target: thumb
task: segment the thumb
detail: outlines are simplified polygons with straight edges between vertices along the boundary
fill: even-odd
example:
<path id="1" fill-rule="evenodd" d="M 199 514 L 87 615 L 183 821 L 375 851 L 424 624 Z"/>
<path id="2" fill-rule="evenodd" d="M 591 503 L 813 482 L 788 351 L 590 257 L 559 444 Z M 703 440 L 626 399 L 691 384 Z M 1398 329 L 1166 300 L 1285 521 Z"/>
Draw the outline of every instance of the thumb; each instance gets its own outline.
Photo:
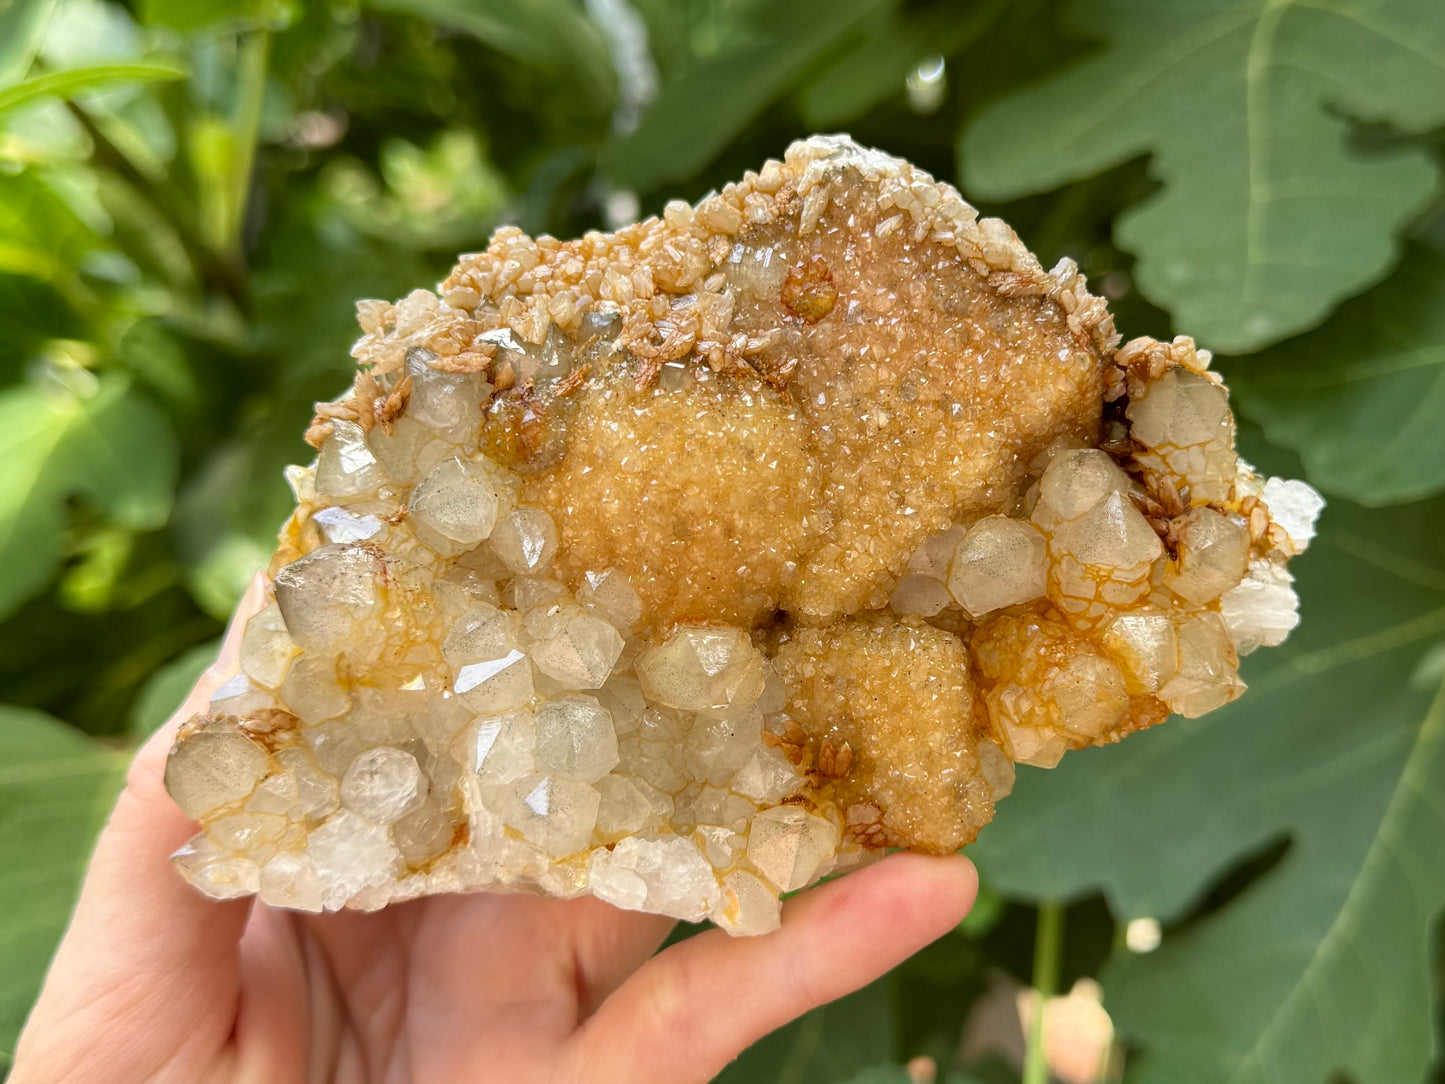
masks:
<path id="1" fill-rule="evenodd" d="M 68 929 L 60 945 L 17 1052 L 14 1081 L 21 1081 L 31 1054 L 40 1062 L 42 1050 L 102 1052 L 94 1036 L 102 1029 L 119 1033 L 120 1043 L 105 1045 L 106 1077 L 142 1080 L 189 1049 L 215 1049 L 231 1033 L 239 984 L 238 943 L 250 912 L 250 900 L 216 903 L 189 887 L 172 867 L 168 857 L 197 830 L 170 798 L 162 782 L 167 752 L 182 721 L 205 708 L 212 694 L 236 668 L 245 622 L 264 605 L 265 577 L 258 573 L 238 605 L 214 665 L 203 676 L 174 715 L 137 753 L 107 824 L 100 835 Z M 42 1079 L 60 1079 L 41 1068 Z"/>

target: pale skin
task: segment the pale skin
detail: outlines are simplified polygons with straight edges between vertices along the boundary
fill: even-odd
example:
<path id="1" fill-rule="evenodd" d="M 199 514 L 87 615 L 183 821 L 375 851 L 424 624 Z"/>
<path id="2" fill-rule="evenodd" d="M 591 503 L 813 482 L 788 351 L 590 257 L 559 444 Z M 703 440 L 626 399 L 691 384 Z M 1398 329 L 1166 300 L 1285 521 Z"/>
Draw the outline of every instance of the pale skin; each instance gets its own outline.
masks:
<path id="1" fill-rule="evenodd" d="M 218 660 L 171 721 L 138 754 L 92 859 L 75 913 L 18 1047 L 10 1084 L 405 1082 L 449 1084 L 610 1082 L 683 1084 L 708 1080 L 758 1037 L 873 980 L 962 921 L 975 896 L 976 874 L 966 858 L 899 854 L 801 894 L 785 906 L 782 928 L 762 937 L 736 939 L 714 929 L 657 952 L 673 925 L 667 918 L 618 910 L 591 898 L 557 901 L 518 895 L 439 896 L 372 913 L 298 914 L 242 900 L 216 904 L 184 884 L 167 857 L 197 829 L 168 798 L 161 781 L 166 754 L 179 722 L 203 705 L 234 665 L 243 619 L 259 607 L 264 587 L 259 579 L 240 605 Z"/>

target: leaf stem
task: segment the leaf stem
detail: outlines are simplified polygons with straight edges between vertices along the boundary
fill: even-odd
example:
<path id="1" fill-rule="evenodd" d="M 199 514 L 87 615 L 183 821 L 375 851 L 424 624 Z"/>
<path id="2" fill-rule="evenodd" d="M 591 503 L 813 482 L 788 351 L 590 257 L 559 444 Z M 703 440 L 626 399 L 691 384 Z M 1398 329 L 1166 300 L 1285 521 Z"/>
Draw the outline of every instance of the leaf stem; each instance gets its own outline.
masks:
<path id="1" fill-rule="evenodd" d="M 67 100 L 63 104 L 86 132 L 92 143 L 94 163 L 111 171 L 121 179 L 171 227 L 185 252 L 197 277 L 203 284 L 220 290 L 243 310 L 247 307 L 245 280 L 238 267 L 208 246 L 183 211 L 176 206 L 176 199 L 143 173 L 105 133 L 85 109 L 75 101 Z"/>
<path id="2" fill-rule="evenodd" d="M 1046 1084 L 1049 1078 L 1044 1025 L 1045 1012 L 1049 999 L 1056 995 L 1060 976 L 1063 933 L 1063 906 L 1056 902 L 1047 901 L 1039 903 L 1034 951 L 1032 983 L 1037 996 L 1026 1048 L 1022 1084 Z"/>
<path id="3" fill-rule="evenodd" d="M 239 95 L 235 120 L 236 156 L 233 163 L 232 188 L 228 207 L 232 217 L 225 234 L 230 250 L 238 259 L 243 249 L 244 230 L 263 110 L 271 40 L 271 32 L 262 27 L 248 36 L 241 44 L 238 68 Z"/>

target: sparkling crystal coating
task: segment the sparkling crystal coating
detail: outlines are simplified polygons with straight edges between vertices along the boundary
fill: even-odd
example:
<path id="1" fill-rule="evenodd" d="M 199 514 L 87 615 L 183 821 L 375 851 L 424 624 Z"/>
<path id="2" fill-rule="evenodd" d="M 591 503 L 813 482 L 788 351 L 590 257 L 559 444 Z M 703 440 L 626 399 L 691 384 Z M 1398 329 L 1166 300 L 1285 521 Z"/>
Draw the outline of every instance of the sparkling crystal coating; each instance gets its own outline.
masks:
<path id="1" fill-rule="evenodd" d="M 1306 547 L 1322 502 L 1304 483 L 1259 477 L 1237 457 L 1227 392 L 1190 339 L 1118 341 L 1110 316 L 1069 260 L 1046 272 L 1010 230 L 910 165 L 838 137 L 814 137 L 693 207 L 673 202 L 659 219 L 566 243 L 504 227 L 433 291 L 359 304 L 358 375 L 346 396 L 317 406 L 314 465 L 287 472 L 298 499 L 273 562 L 271 599 L 245 627 L 238 671 L 179 733 L 165 773 L 169 791 L 203 831 L 175 857 L 179 872 L 204 892 L 302 909 L 371 908 L 428 893 L 483 889 L 581 895 L 751 934 L 777 927 L 780 896 L 894 846 L 943 854 L 970 843 L 1013 786 L 1015 763 L 1052 767 L 1067 750 L 1111 742 L 1173 714 L 1200 715 L 1239 696 L 1238 656 L 1281 641 L 1299 620 L 1286 560 Z"/>

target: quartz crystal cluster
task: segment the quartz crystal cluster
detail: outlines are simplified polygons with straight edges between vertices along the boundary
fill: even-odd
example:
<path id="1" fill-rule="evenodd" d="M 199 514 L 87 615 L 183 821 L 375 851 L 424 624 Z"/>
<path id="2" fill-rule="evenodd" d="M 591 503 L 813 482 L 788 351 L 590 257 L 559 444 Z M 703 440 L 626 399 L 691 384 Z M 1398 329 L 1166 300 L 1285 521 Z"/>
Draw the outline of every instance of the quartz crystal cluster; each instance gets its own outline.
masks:
<path id="1" fill-rule="evenodd" d="M 1046 272 L 1010 230 L 912 166 L 839 137 L 813 137 L 697 205 L 669 204 L 661 218 L 567 243 L 503 228 L 435 291 L 361 304 L 354 387 L 316 411 L 313 465 L 290 472 L 298 508 L 283 530 L 267 606 L 246 624 L 239 670 L 180 732 L 166 768 L 170 794 L 203 828 L 175 862 L 202 891 L 302 909 L 371 908 L 427 893 L 487 889 L 578 895 L 756 934 L 778 924 L 778 897 L 891 846 L 944 853 L 970 843 L 1011 787 L 1016 762 L 1049 768 L 1069 749 L 1110 742 L 1176 713 L 1195 717 L 1239 697 L 1238 656 L 1282 640 L 1298 620 L 1286 559 L 1307 545 L 1321 501 L 1304 483 L 1261 478 L 1236 455 L 1227 391 L 1190 340 L 1118 342 L 1110 316 L 1069 260 Z"/>

